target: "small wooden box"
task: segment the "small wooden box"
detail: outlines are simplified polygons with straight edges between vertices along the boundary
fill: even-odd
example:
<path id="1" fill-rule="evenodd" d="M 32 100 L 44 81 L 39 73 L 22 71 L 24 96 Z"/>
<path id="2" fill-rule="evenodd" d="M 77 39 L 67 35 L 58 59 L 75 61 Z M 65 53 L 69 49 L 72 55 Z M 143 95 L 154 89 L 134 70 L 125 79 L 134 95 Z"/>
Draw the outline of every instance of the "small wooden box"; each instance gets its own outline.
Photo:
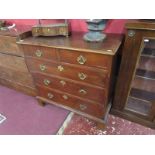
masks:
<path id="1" fill-rule="evenodd" d="M 57 23 L 59 24 L 44 25 L 37 25 L 32 27 L 32 35 L 35 36 L 57 36 L 61 35 L 62 36 L 67 36 L 68 38 L 69 32 L 68 24 L 66 23 Z"/>

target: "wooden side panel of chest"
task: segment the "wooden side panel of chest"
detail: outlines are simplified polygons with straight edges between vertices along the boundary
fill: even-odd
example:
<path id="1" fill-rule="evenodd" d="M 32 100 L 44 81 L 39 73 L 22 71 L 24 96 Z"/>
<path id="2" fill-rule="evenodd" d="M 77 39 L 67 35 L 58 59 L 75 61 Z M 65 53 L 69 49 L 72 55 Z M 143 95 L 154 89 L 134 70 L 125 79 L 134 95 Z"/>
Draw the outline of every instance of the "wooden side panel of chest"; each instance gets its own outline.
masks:
<path id="1" fill-rule="evenodd" d="M 4 53 L 14 55 L 20 56 L 24 56 L 23 52 L 20 50 L 19 49 L 17 44 L 16 43 L 16 37 L 8 36 L 4 36 L 0 35 L 0 53 Z"/>
<path id="2" fill-rule="evenodd" d="M 25 61 L 23 57 L 19 57 L 11 55 L 7 55 L 7 54 L 0 53 L 0 84 L 2 84 L 3 85 L 25 93 L 31 95 L 36 95 L 35 91 L 35 86 L 34 86 L 32 77 L 28 70 L 27 65 L 26 67 Z"/>

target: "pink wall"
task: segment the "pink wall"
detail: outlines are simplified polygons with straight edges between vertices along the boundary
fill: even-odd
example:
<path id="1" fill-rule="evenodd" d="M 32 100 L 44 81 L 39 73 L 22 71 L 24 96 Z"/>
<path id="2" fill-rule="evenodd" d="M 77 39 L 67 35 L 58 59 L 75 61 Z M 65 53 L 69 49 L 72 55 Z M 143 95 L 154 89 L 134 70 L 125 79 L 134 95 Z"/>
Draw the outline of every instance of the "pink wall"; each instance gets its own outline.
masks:
<path id="1" fill-rule="evenodd" d="M 110 33 L 123 33 L 124 31 L 124 24 L 125 24 L 127 20 L 125 19 L 113 19 L 108 21 L 107 26 L 105 30 L 105 32 Z M 84 19 L 69 19 L 69 22 L 71 26 L 71 31 L 76 32 L 74 31 L 79 31 L 86 32 L 87 30 L 87 26 Z M 12 22 L 20 25 L 22 24 L 29 25 L 33 25 L 37 24 L 37 20 L 35 19 L 10 19 L 10 20 L 8 19 L 7 21 L 12 23 Z M 43 23 L 46 23 L 50 21 L 50 22 L 54 22 L 57 20 L 42 20 Z"/>

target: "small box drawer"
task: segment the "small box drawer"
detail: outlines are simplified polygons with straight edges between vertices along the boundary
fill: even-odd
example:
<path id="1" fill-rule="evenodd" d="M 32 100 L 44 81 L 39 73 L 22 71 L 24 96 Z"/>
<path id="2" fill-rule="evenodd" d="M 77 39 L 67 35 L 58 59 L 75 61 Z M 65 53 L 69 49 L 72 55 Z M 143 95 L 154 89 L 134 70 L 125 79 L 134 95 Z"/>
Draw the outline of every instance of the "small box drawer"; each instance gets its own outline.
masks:
<path id="1" fill-rule="evenodd" d="M 72 65 L 62 63 L 39 60 L 39 59 L 28 58 L 26 60 L 28 67 L 31 72 L 42 72 L 48 74 L 54 75 L 67 78 L 74 80 L 75 80 L 86 83 L 96 85 L 102 87 L 107 87 L 107 86 L 109 79 L 107 71 L 102 69 L 97 69 L 80 67 L 76 67 Z"/>
<path id="2" fill-rule="evenodd" d="M 78 82 L 69 80 L 59 77 L 49 76 L 39 73 L 33 73 L 33 75 L 35 83 L 39 84 L 40 85 L 45 86 L 49 88 L 53 88 L 70 94 L 91 100 L 95 101 L 103 105 L 104 104 L 106 103 L 106 97 L 107 99 L 106 90 L 104 88 L 96 87 L 92 87 L 88 85 L 82 84 Z"/>
<path id="3" fill-rule="evenodd" d="M 111 68 L 112 58 L 110 55 L 105 55 L 96 53 L 86 52 L 73 51 L 71 50 L 60 49 L 59 52 L 60 60 L 61 62 L 65 62 L 73 64 L 75 64 L 83 66 L 83 65 L 91 67 L 95 67 L 100 68 L 109 69 Z"/>
<path id="4" fill-rule="evenodd" d="M 80 99 L 72 96 L 73 95 L 68 94 L 58 91 L 51 89 L 45 88 L 47 87 L 42 87 L 38 85 L 37 86 L 38 92 L 40 96 L 47 99 L 55 102 L 59 104 L 67 106 L 74 109 L 91 115 L 99 118 L 103 118 L 104 116 L 105 111 L 105 107 L 98 104 L 94 104 L 93 102 L 89 102 L 85 100 Z"/>
<path id="5" fill-rule="evenodd" d="M 42 59 L 57 60 L 57 58 L 56 49 L 54 48 L 52 48 L 40 46 L 24 45 L 22 45 L 22 46 L 25 56 L 29 56 L 38 58 Z"/>

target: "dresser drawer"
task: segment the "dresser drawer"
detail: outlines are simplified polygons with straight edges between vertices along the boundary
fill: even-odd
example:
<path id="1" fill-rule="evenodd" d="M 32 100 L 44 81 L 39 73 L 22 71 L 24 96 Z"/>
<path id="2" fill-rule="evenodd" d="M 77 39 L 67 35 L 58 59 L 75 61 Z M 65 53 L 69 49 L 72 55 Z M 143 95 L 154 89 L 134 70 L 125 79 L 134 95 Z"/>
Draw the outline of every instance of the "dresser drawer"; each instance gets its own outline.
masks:
<path id="1" fill-rule="evenodd" d="M 60 61 L 83 66 L 84 65 L 92 67 L 98 67 L 106 69 L 110 69 L 111 66 L 112 58 L 111 56 L 95 53 L 87 52 L 81 52 L 69 50 L 60 49 L 59 51 Z"/>
<path id="2" fill-rule="evenodd" d="M 22 46 L 25 56 L 29 56 L 43 59 L 56 60 L 57 60 L 57 58 L 56 49 L 54 48 L 45 47 L 41 46 L 34 46 L 26 45 L 22 45 Z"/>
<path id="3" fill-rule="evenodd" d="M 106 87 L 108 82 L 108 74 L 106 70 L 96 69 L 87 68 L 87 69 L 83 67 L 76 67 L 72 65 L 61 63 L 45 61 L 36 59 L 28 58 L 26 61 L 31 72 L 41 72 L 53 75 L 58 75 L 56 76 L 64 77 L 86 83 L 97 85 L 102 87 Z"/>
<path id="4" fill-rule="evenodd" d="M 88 114 L 92 115 L 99 118 L 103 118 L 105 110 L 104 106 L 101 106 L 101 105 L 86 101 L 87 100 L 84 100 L 74 97 L 71 95 L 58 91 L 51 89 L 50 89 L 37 85 L 38 92 L 41 97 L 48 99 L 62 105 L 64 105 L 79 111 L 81 111 Z"/>
<path id="5" fill-rule="evenodd" d="M 93 100 L 100 103 L 101 104 L 105 104 L 106 98 L 106 92 L 104 88 L 100 88 L 92 87 L 88 85 L 85 85 L 75 81 L 69 80 L 63 78 L 44 75 L 39 73 L 33 73 L 34 80 L 37 84 L 51 88 L 52 88 L 63 91 L 64 92 L 72 94 L 76 96 L 83 97 L 81 98 L 86 98 L 90 100 Z"/>

